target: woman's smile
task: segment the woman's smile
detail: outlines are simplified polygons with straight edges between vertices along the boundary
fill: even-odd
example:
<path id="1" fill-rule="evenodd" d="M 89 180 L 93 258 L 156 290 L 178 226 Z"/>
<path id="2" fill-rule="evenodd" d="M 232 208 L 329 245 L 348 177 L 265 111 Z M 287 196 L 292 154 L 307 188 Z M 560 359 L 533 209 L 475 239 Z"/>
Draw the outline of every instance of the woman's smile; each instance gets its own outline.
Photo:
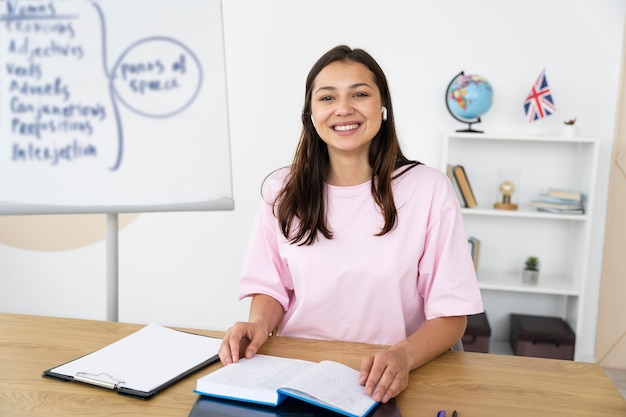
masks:
<path id="1" fill-rule="evenodd" d="M 359 123 L 351 123 L 353 124 L 341 125 L 337 125 L 333 127 L 334 130 L 340 132 L 351 132 L 359 128 L 361 124 Z"/>

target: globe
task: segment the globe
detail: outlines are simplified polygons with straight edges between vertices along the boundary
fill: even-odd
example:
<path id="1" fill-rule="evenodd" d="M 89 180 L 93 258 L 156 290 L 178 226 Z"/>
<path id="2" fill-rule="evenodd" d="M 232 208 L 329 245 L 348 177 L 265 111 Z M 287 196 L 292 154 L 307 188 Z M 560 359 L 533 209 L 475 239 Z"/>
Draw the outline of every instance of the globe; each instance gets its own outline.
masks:
<path id="1" fill-rule="evenodd" d="M 472 132 L 483 133 L 480 131 L 472 129 L 472 124 L 481 122 L 480 116 L 486 113 L 490 108 L 493 102 L 493 90 L 490 83 L 482 76 L 474 74 L 465 75 L 462 70 L 458 75 L 453 78 L 446 91 L 446 105 L 450 113 L 456 120 L 468 124 L 468 129 L 458 130 L 458 132 Z"/>

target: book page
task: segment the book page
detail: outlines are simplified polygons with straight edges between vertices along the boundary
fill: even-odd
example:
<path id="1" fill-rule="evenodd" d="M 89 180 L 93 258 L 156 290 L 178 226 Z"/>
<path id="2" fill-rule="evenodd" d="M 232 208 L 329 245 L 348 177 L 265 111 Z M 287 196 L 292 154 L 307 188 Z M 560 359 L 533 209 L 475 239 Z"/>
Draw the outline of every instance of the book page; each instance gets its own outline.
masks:
<path id="1" fill-rule="evenodd" d="M 316 364 L 308 361 L 257 354 L 251 359 L 242 358 L 238 362 L 223 367 L 197 380 L 196 392 L 200 394 L 266 404 L 277 405 L 280 401 L 277 389 L 291 379 L 301 374 Z"/>
<path id="2" fill-rule="evenodd" d="M 280 391 L 286 394 L 306 401 L 324 405 L 328 408 L 350 415 L 363 416 L 377 404 L 371 397 L 365 394 L 365 387 L 359 384 L 359 372 L 345 365 L 330 361 L 323 361 L 280 387 Z"/>
<path id="3" fill-rule="evenodd" d="M 150 392 L 169 381 L 216 355 L 221 344 L 221 339 L 178 331 L 152 323 L 134 333 L 115 342 L 97 351 L 52 369 L 52 372 L 72 377 L 82 373 L 92 376 L 96 379 L 101 378 L 114 381 L 123 381 L 118 386 L 144 392 Z"/>

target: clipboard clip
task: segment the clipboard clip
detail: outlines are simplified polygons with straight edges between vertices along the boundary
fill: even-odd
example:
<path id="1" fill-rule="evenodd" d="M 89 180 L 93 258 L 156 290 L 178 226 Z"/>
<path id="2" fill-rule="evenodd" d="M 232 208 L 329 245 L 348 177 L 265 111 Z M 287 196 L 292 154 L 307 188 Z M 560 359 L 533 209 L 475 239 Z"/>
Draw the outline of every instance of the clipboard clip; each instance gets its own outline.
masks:
<path id="1" fill-rule="evenodd" d="M 74 380 L 77 381 L 110 389 L 117 389 L 119 385 L 124 384 L 124 381 L 117 379 L 106 373 L 93 374 L 85 372 L 79 372 L 74 376 Z"/>

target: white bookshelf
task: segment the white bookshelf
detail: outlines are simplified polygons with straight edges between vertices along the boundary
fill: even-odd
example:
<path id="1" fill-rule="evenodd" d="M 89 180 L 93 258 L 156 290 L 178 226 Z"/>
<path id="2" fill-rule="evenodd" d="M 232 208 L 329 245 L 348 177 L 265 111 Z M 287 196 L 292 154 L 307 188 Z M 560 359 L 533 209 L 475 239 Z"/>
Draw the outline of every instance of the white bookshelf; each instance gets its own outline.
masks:
<path id="1" fill-rule="evenodd" d="M 591 225 L 598 158 L 598 140 L 594 138 L 513 135 L 507 134 L 452 133 L 445 135 L 442 166 L 444 172 L 448 164 L 460 165 L 464 167 L 477 202 L 478 207 L 462 209 L 467 234 L 481 240 L 477 274 L 485 308 L 492 330 L 491 345 L 498 348 L 496 353 L 506 352 L 509 334 L 509 313 L 557 316 L 567 321 L 575 332 L 577 340 L 595 340 L 595 334 L 585 333 L 581 324 L 586 310 L 598 306 L 586 304 L 584 291 L 590 279 L 598 286 L 600 277 L 589 277 L 588 266 Z M 585 192 L 587 199 L 584 214 L 568 215 L 539 212 L 529 203 L 549 188 L 571 189 Z M 492 206 L 501 199 L 499 184 L 506 180 L 512 181 L 516 188 L 511 201 L 519 206 L 516 211 L 496 210 Z M 539 257 L 541 263 L 539 281 L 536 285 L 522 283 L 522 272 L 525 259 L 530 255 Z"/>

